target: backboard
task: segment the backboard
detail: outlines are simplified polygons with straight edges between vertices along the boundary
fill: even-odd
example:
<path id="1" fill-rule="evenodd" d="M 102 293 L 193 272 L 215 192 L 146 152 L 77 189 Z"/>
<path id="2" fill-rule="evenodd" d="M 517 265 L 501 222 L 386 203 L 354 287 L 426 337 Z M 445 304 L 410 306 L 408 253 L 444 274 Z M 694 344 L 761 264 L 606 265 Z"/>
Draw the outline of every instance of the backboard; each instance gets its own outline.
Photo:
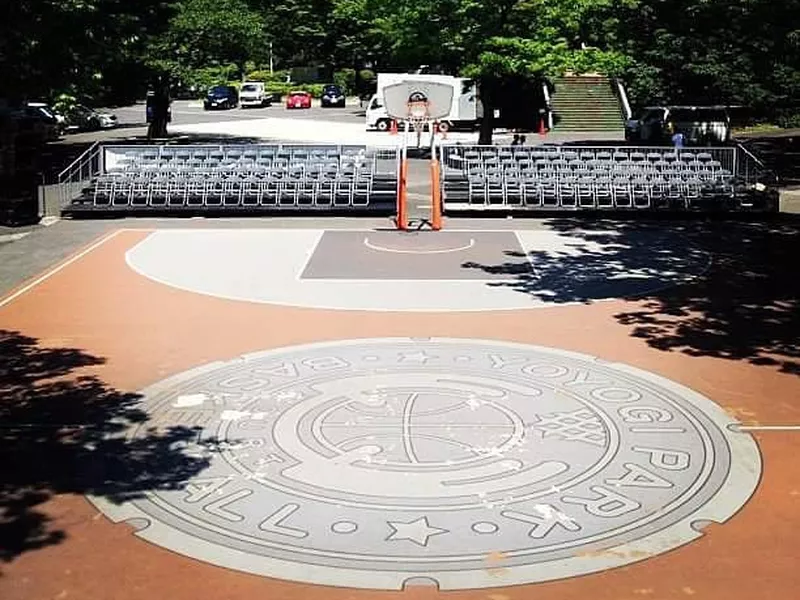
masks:
<path id="1" fill-rule="evenodd" d="M 436 120 L 446 118 L 451 112 L 453 96 L 453 85 L 441 82 L 410 79 L 402 82 L 386 86 L 383 90 L 383 99 L 388 115 L 392 118 L 400 120 Z"/>

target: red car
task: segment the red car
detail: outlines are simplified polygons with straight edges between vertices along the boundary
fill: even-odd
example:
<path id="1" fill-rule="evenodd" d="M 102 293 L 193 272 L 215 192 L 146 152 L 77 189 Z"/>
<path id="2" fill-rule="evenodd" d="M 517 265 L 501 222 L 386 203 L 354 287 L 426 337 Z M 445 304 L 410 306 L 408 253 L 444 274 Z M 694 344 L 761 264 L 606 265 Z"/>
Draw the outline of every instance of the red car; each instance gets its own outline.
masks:
<path id="1" fill-rule="evenodd" d="M 312 101 L 312 97 L 310 93 L 303 91 L 292 91 L 286 99 L 286 109 L 301 108 L 311 108 Z"/>

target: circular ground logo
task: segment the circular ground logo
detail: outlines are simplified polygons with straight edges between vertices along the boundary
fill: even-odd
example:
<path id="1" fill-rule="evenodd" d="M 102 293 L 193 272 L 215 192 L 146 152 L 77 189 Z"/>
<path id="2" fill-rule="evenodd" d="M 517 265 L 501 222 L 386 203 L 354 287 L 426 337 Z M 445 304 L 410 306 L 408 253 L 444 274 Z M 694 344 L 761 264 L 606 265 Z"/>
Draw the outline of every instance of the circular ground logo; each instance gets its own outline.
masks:
<path id="1" fill-rule="evenodd" d="M 196 437 L 175 451 L 206 459 L 209 467 L 191 479 L 120 505 L 92 498 L 113 520 L 136 520 L 140 536 L 174 551 L 230 568 L 297 581 L 366 588 L 396 589 L 421 576 L 449 589 L 511 585 L 579 575 L 637 561 L 681 545 L 699 536 L 699 524 L 724 521 L 743 505 L 755 489 L 760 472 L 759 452 L 749 435 L 727 429 L 732 421 L 714 403 L 676 384 L 644 372 L 591 357 L 544 348 L 489 341 L 441 339 L 369 339 L 279 349 L 195 369 L 145 390 L 145 408 L 151 419 L 128 433 L 133 437 L 179 426 L 195 427 Z"/>

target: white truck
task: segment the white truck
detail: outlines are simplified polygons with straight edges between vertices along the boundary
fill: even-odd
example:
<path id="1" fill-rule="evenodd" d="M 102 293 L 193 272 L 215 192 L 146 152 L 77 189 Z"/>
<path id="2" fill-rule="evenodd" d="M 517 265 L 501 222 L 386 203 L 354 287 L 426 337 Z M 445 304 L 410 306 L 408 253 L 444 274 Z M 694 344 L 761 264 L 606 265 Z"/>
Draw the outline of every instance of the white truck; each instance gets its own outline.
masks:
<path id="1" fill-rule="evenodd" d="M 379 73 L 377 77 L 377 91 L 371 98 L 366 109 L 366 130 L 386 131 L 390 128 L 392 119 L 388 115 L 383 104 L 383 89 L 388 86 L 408 80 L 425 80 L 446 83 L 453 86 L 454 90 L 451 111 L 447 117 L 439 121 L 439 131 L 457 128 L 464 128 L 473 129 L 481 120 L 483 112 L 476 85 L 473 80 L 454 76 L 433 74 Z"/>
<path id="2" fill-rule="evenodd" d="M 240 87 L 239 101 L 241 108 L 252 107 L 260 107 L 269 106 L 271 99 L 265 90 L 265 84 L 262 82 L 244 82 Z"/>

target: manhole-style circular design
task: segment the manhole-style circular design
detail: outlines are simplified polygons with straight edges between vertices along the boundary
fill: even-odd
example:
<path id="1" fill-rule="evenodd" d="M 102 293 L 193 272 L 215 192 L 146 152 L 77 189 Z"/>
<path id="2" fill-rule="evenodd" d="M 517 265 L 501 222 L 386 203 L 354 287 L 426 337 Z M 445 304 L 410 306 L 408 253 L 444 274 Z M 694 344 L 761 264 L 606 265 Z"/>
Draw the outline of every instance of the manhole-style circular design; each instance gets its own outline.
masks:
<path id="1" fill-rule="evenodd" d="M 727 429 L 733 421 L 713 402 L 681 386 L 646 372 L 583 355 L 533 346 L 478 340 L 436 339 L 365 339 L 279 349 L 198 368 L 144 390 L 149 421 L 128 432 L 133 439 L 181 425 L 197 427 L 197 438 L 174 452 L 207 459 L 209 466 L 189 480 L 149 491 L 143 497 L 118 505 L 97 497 L 92 499 L 111 519 L 146 523 L 137 535 L 177 552 L 226 567 L 296 581 L 366 588 L 399 589 L 408 581 L 426 577 L 445 589 L 477 588 L 535 582 L 583 574 L 634 562 L 684 544 L 699 536 L 699 523 L 725 521 L 749 499 L 760 476 L 760 457 L 751 436 Z"/>

